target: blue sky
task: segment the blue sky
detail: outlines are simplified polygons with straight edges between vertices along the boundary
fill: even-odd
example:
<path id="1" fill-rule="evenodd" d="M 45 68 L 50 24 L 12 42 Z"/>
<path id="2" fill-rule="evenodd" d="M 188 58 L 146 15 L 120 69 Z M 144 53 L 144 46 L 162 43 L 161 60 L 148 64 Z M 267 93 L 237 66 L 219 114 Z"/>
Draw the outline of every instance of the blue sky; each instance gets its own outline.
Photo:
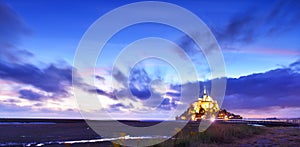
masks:
<path id="1" fill-rule="evenodd" d="M 7 117 L 80 117 L 72 89 L 72 66 L 77 46 L 83 35 L 93 22 L 106 13 L 118 7 L 135 1 L 91 1 L 87 2 L 78 0 L 73 1 L 47 0 L 42 1 L 34 0 L 1 0 L 0 5 L 0 58 L 0 80 L 1 88 L 0 95 L 1 115 Z M 300 110 L 299 95 L 297 91 L 300 87 L 299 83 L 300 39 L 300 13 L 298 9 L 300 4 L 297 0 L 277 1 L 247 1 L 243 2 L 235 0 L 227 1 L 195 1 L 190 0 L 186 1 L 164 1 L 176 4 L 194 13 L 206 23 L 215 36 L 222 50 L 226 66 L 227 86 L 223 107 L 231 111 L 247 117 L 300 117 L 296 112 Z M 141 62 L 127 75 L 120 71 L 112 78 L 118 78 L 121 86 L 123 81 L 128 83 L 134 98 L 127 98 L 122 89 L 113 89 L 109 86 L 111 70 L 114 60 L 126 45 L 134 41 L 146 37 L 161 37 L 172 41 L 184 48 L 196 48 L 192 45 L 185 45 L 191 41 L 185 38 L 185 34 L 173 28 L 158 24 L 148 23 L 131 26 L 123 30 L 113 37 L 104 48 L 98 59 L 95 76 L 96 85 L 89 85 L 79 79 L 75 85 L 84 92 L 93 95 L 97 95 L 104 102 L 104 110 L 121 117 L 123 113 L 128 113 L 133 117 L 140 118 L 142 114 L 135 111 L 147 111 L 148 117 L 162 119 L 175 108 L 181 104 L 178 92 L 178 78 L 173 68 L 165 62 L 153 59 Z M 197 69 L 201 76 L 197 79 L 201 81 L 210 80 L 210 72 L 203 54 L 199 53 L 187 52 L 193 61 L 198 64 Z M 123 96 L 116 101 L 115 91 Z M 150 92 L 154 96 L 153 100 L 149 100 Z M 187 51 L 191 49 L 183 49 Z"/>

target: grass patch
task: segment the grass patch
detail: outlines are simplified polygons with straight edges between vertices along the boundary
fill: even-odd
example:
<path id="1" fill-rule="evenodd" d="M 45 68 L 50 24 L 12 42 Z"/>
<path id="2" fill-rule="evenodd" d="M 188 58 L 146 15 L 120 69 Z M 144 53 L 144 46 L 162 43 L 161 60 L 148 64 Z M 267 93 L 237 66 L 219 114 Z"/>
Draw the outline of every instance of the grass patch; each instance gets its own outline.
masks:
<path id="1" fill-rule="evenodd" d="M 199 132 L 195 130 L 194 131 L 186 129 L 184 129 L 176 135 L 175 135 L 173 139 L 170 139 L 156 146 L 195 146 L 209 144 L 211 145 L 226 144 L 234 143 L 237 140 L 251 137 L 262 133 L 265 132 L 265 128 L 261 127 L 251 126 L 244 124 L 229 124 L 213 123 L 207 130 L 203 132 Z"/>

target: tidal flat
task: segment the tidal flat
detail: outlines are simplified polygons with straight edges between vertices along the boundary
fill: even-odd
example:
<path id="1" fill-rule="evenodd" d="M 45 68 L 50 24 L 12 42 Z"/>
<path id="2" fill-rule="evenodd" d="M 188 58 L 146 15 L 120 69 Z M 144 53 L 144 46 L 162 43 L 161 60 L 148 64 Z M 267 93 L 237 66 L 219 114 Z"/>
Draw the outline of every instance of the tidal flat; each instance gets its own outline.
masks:
<path id="1" fill-rule="evenodd" d="M 138 139 L 138 143 L 134 146 L 142 146 L 144 141 L 151 141 L 155 142 L 158 139 L 162 140 L 162 138 L 137 138 L 131 137 L 125 132 L 118 137 L 124 137 L 123 139 L 113 138 L 104 138 L 100 135 L 96 133 L 83 121 L 58 121 L 53 122 L 31 123 L 13 123 L 9 122 L 0 124 L 0 146 L 75 146 L 73 147 L 81 146 L 85 147 L 104 146 L 121 146 L 116 142 L 124 143 Z M 155 147 L 172 146 L 243 146 L 247 147 L 254 146 L 298 146 L 300 143 L 300 127 L 287 127 L 279 126 L 271 127 L 247 125 L 248 124 L 233 124 L 214 122 L 205 132 L 198 132 L 198 124 L 194 122 L 190 122 L 174 136 L 173 136 L 168 139 L 164 138 L 165 141 L 155 145 Z M 145 127 L 157 124 L 158 122 L 125 121 L 124 123 L 127 124 L 140 127 L 145 126 Z M 110 122 L 105 121 L 100 123 L 107 125 Z M 171 124 L 177 122 L 170 122 Z"/>

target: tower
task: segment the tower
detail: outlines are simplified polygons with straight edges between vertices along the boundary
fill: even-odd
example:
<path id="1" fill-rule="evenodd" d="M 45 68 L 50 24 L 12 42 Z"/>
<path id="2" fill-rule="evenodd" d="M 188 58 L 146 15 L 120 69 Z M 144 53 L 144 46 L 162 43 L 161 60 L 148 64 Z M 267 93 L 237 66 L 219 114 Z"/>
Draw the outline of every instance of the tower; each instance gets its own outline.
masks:
<path id="1" fill-rule="evenodd" d="M 203 100 L 206 100 L 207 99 L 207 95 L 206 86 L 204 86 L 203 95 Z"/>

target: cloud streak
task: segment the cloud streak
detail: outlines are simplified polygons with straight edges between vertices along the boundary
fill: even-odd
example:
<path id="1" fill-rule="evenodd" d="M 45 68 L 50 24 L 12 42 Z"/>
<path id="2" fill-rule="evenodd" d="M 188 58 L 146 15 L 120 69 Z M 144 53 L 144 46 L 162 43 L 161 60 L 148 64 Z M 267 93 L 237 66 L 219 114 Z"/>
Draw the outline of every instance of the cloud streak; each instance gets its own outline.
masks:
<path id="1" fill-rule="evenodd" d="M 21 18 L 8 6 L 2 2 L 0 0 L 0 53 L 1 51 L 0 58 L 3 60 L 14 62 L 22 61 L 26 60 L 26 58 L 33 56 L 33 54 L 26 50 L 16 48 L 16 44 L 18 44 L 20 40 L 23 36 L 27 36 L 31 33 L 30 29 L 26 26 Z"/>
<path id="2" fill-rule="evenodd" d="M 68 93 L 66 89 L 66 87 L 70 86 L 72 81 L 72 68 L 68 67 L 64 68 L 60 68 L 54 65 L 51 65 L 44 69 L 40 69 L 37 67 L 33 65 L 29 64 L 20 64 L 0 62 L 0 78 L 3 79 L 12 81 L 25 84 L 31 85 L 38 89 L 48 92 L 54 93 L 61 96 L 62 95 L 67 95 Z"/>
<path id="3" fill-rule="evenodd" d="M 292 30 L 300 24 L 300 12 L 299 8 L 300 4 L 297 0 L 281 0 L 275 2 L 270 9 L 265 7 L 259 7 L 248 9 L 247 11 L 237 14 L 229 20 L 229 22 L 223 27 L 219 27 L 214 29 L 215 34 L 217 39 L 224 45 L 241 44 L 250 43 L 256 41 L 262 37 L 268 37 L 273 36 L 284 33 L 288 31 Z"/>

